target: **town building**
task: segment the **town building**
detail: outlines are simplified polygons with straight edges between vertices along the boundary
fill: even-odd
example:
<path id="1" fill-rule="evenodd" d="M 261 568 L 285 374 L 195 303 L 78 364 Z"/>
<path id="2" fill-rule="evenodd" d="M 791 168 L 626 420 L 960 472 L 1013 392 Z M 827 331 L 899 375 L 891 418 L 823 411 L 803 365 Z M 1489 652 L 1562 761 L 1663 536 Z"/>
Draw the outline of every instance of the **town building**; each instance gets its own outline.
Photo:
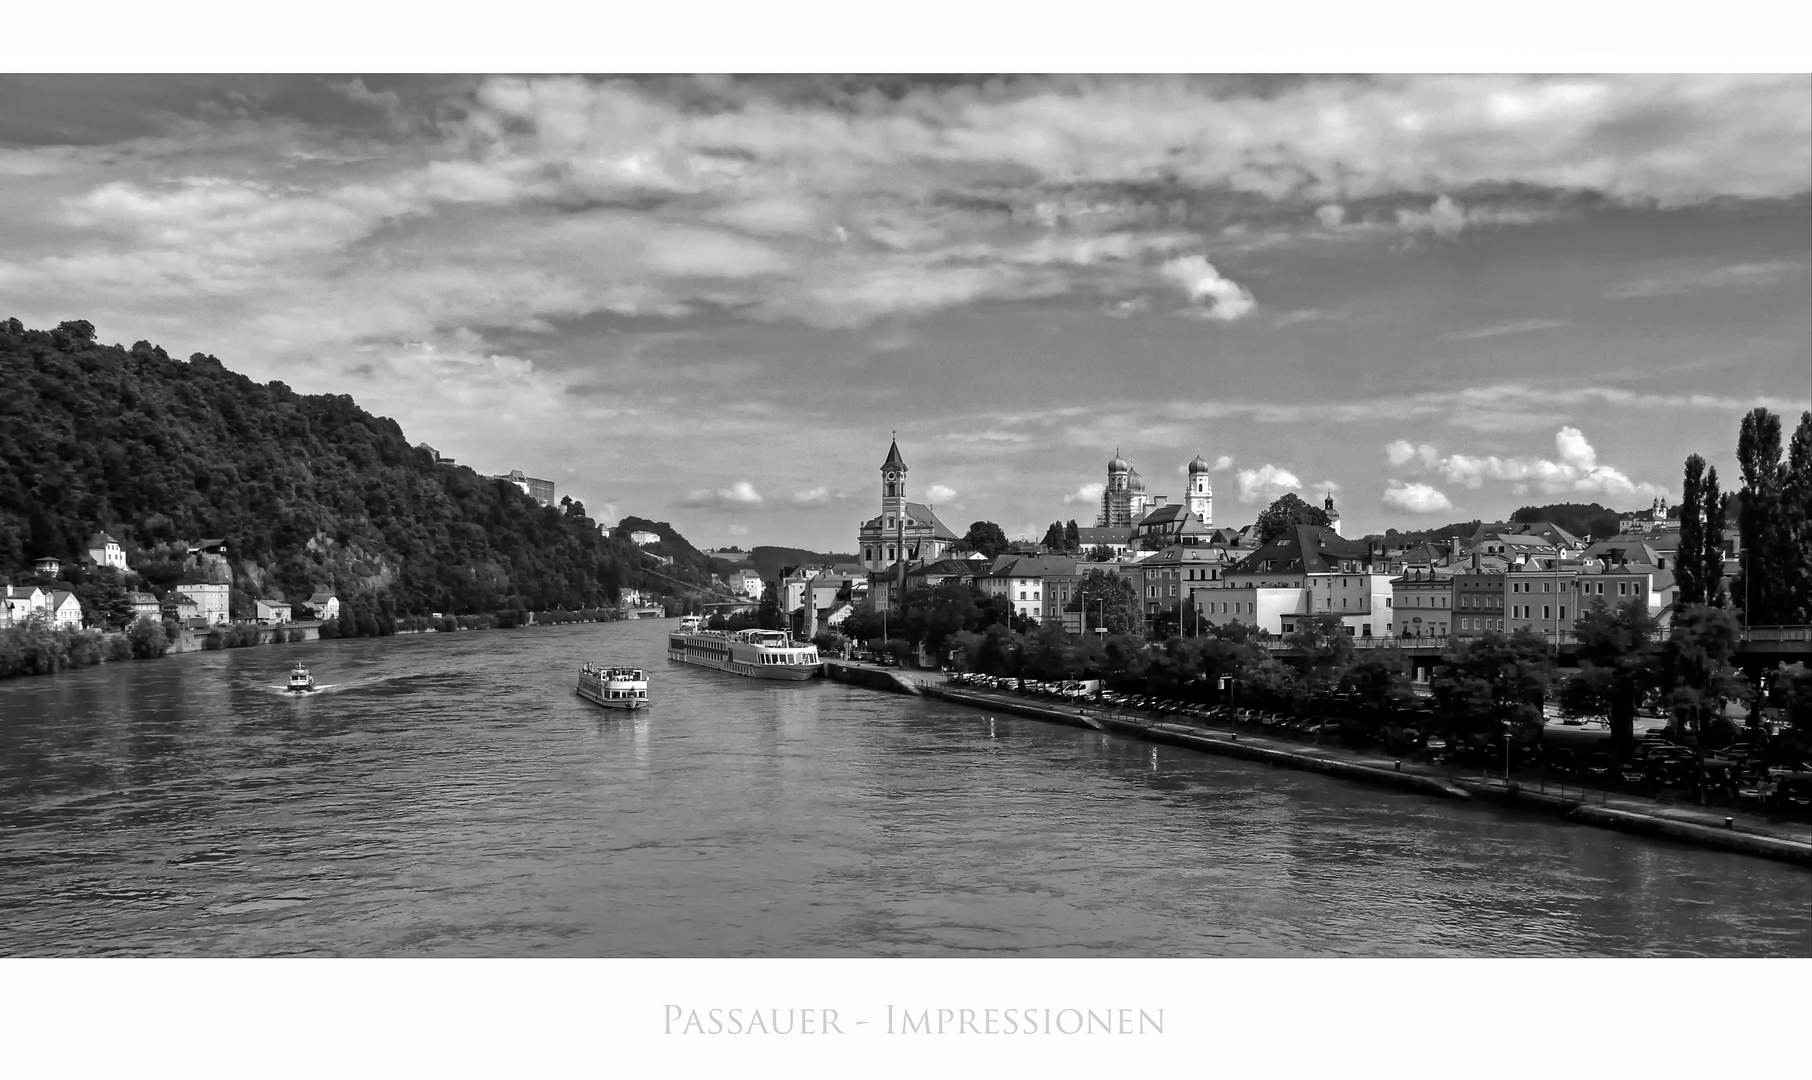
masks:
<path id="1" fill-rule="evenodd" d="M 1570 630 L 1579 613 L 1574 580 L 1578 572 L 1576 567 L 1529 563 L 1511 566 L 1503 578 L 1505 593 L 1505 633 L 1530 630 L 1558 639 L 1560 632 Z"/>
<path id="2" fill-rule="evenodd" d="M 862 566 L 872 572 L 902 562 L 933 562 L 944 557 L 960 538 L 940 521 L 929 506 L 908 501 L 906 497 L 906 476 L 908 468 L 899 451 L 896 439 L 892 442 L 886 459 L 881 466 L 881 513 L 859 525 L 857 541 Z"/>
<path id="3" fill-rule="evenodd" d="M 122 547 L 119 542 L 104 532 L 98 532 L 89 538 L 86 547 L 88 558 L 97 566 L 111 567 L 123 571 L 127 569 L 127 561 Z"/>
<path id="4" fill-rule="evenodd" d="M 1391 581 L 1389 625 L 1394 636 L 1410 638 L 1446 638 L 1451 634 L 1454 623 L 1454 568 L 1444 566 L 1408 569 Z"/>
<path id="5" fill-rule="evenodd" d="M 1152 623 L 1166 612 L 1173 614 L 1181 627 L 1186 611 L 1199 608 L 1191 597 L 1198 590 L 1223 588 L 1223 573 L 1238 560 L 1224 548 L 1200 544 L 1176 543 L 1137 561 L 1122 564 L 1117 568 L 1133 588 L 1146 629 L 1150 630 Z"/>
<path id="6" fill-rule="evenodd" d="M 278 624 L 287 623 L 292 620 L 292 607 L 289 603 L 256 599 L 254 603 L 254 617 L 259 624 Z"/>
<path id="7" fill-rule="evenodd" d="M 1124 557 L 1132 547 L 1133 530 L 1130 526 L 1124 527 L 1091 526 L 1078 528 L 1080 554 L 1084 557 L 1091 557 L 1099 549 L 1105 549 L 1111 557 L 1116 559 Z"/>
<path id="8" fill-rule="evenodd" d="M 751 568 L 743 568 L 734 572 L 727 581 L 730 591 L 753 600 L 759 601 L 763 593 L 764 584 L 758 572 Z"/>
<path id="9" fill-rule="evenodd" d="M 628 533 L 628 539 L 637 546 L 645 546 L 661 542 L 661 536 L 656 532 L 641 530 L 637 530 Z"/>
<path id="10" fill-rule="evenodd" d="M 59 575 L 61 570 L 61 560 L 53 556 L 44 556 L 34 561 L 33 568 L 35 573 L 42 576 L 55 577 Z"/>
<path id="11" fill-rule="evenodd" d="M 1204 622 L 1227 623 L 1237 620 L 1271 633 L 1293 633 L 1301 616 L 1328 614 L 1337 615 L 1348 631 L 1356 636 L 1381 636 L 1389 632 L 1392 592 L 1390 563 L 1374 545 L 1342 538 L 1330 528 L 1299 524 L 1274 537 L 1220 572 L 1226 595 L 1208 588 L 1193 597 Z"/>
<path id="12" fill-rule="evenodd" d="M 1668 622 L 1679 590 L 1674 572 L 1654 566 L 1634 563 L 1611 563 L 1595 560 L 1580 565 L 1573 578 L 1573 588 L 1576 598 L 1574 615 L 1576 619 L 1602 602 L 1607 607 L 1614 608 L 1639 599 L 1650 616 Z"/>
<path id="13" fill-rule="evenodd" d="M 1073 557 L 1004 555 L 997 559 L 986 575 L 977 579 L 977 583 L 986 595 L 1006 597 L 1013 614 L 1035 621 L 1042 619 L 1046 613 L 1045 593 L 1047 577 L 1076 578 L 1079 573 L 1079 561 Z"/>
<path id="14" fill-rule="evenodd" d="M 1175 544 L 1197 544 L 1206 540 L 1209 530 L 1202 520 L 1183 504 L 1172 504 L 1155 508 L 1141 518 L 1132 529 L 1133 546 L 1147 550 L 1158 551 Z"/>
<path id="15" fill-rule="evenodd" d="M 161 603 L 153 593 L 140 591 L 129 592 L 129 599 L 132 605 L 135 619 L 144 618 L 158 619 L 161 614 Z"/>
<path id="16" fill-rule="evenodd" d="M 1505 633 L 1505 608 L 1507 592 L 1504 579 L 1510 565 L 1500 557 L 1475 554 L 1461 564 L 1452 578 L 1454 618 L 1451 634 L 1461 639 L 1478 637 L 1487 632 Z"/>

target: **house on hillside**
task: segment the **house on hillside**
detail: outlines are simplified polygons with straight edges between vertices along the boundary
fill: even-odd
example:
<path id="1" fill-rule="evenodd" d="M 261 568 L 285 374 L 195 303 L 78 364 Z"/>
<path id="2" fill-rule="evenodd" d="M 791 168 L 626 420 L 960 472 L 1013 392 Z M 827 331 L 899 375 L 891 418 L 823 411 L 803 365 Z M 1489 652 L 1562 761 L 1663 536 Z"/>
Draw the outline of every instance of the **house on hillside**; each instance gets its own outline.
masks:
<path id="1" fill-rule="evenodd" d="M 147 592 L 137 591 L 129 593 L 129 599 L 132 605 L 135 619 L 148 617 L 154 620 L 160 618 L 162 605 L 155 595 Z"/>
<path id="2" fill-rule="evenodd" d="M 127 569 L 127 562 L 121 545 L 113 538 L 104 532 L 97 532 L 90 537 L 86 546 L 87 555 L 94 565 L 112 567 L 122 571 Z"/>
<path id="3" fill-rule="evenodd" d="M 628 537 L 632 543 L 638 546 L 644 546 L 661 542 L 660 534 L 650 531 L 638 530 L 629 533 Z"/>
<path id="4" fill-rule="evenodd" d="M 197 616 L 203 619 L 210 625 L 224 625 L 230 622 L 230 586 L 224 584 L 197 583 L 180 585 L 179 590 L 197 604 Z"/>
<path id="5" fill-rule="evenodd" d="M 341 606 L 339 599 L 329 589 L 318 588 L 301 606 L 315 619 L 324 621 L 339 618 Z"/>
<path id="6" fill-rule="evenodd" d="M 177 590 L 167 595 L 161 606 L 162 616 L 168 620 L 173 620 L 185 627 L 191 625 L 192 620 L 199 621 L 199 609 L 194 599 Z"/>
<path id="7" fill-rule="evenodd" d="M 261 624 L 280 624 L 292 621 L 292 607 L 288 603 L 258 599 L 254 603 L 255 620 Z"/>
<path id="8" fill-rule="evenodd" d="M 0 626 L 19 625 L 35 614 L 44 614 L 49 598 L 45 591 L 35 586 L 7 586 L 0 593 Z"/>
<path id="9" fill-rule="evenodd" d="M 59 590 L 51 593 L 45 609 L 46 615 L 57 628 L 73 630 L 83 628 L 84 618 L 80 602 L 72 592 Z"/>
<path id="10" fill-rule="evenodd" d="M 54 556 L 45 556 L 35 560 L 33 565 L 34 573 L 45 576 L 52 577 L 59 576 L 61 569 L 61 560 Z"/>

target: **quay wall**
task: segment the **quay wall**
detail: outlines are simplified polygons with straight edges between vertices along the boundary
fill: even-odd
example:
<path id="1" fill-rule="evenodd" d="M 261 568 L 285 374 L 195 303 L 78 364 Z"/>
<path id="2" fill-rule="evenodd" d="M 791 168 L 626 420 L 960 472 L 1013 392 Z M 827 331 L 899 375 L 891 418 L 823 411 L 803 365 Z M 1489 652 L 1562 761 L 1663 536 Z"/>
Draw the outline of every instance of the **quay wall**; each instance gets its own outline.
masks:
<path id="1" fill-rule="evenodd" d="M 830 679 L 884 691 L 917 695 L 921 692 L 919 686 L 908 678 L 889 669 L 830 660 L 821 663 L 823 674 Z"/>
<path id="2" fill-rule="evenodd" d="M 1723 829 L 1667 816 L 1593 805 L 1584 800 L 1531 791 L 1515 783 L 1434 776 L 1342 759 L 1307 751 L 1262 746 L 1228 734 L 1200 731 L 1169 723 L 1136 721 L 1126 717 L 1004 698 L 937 685 L 923 685 L 920 693 L 950 702 L 1072 726 L 1120 733 L 1144 740 L 1303 770 L 1454 800 L 1476 799 L 1522 810 L 1550 814 L 1573 822 L 1812 867 L 1812 844 L 1731 828 Z"/>

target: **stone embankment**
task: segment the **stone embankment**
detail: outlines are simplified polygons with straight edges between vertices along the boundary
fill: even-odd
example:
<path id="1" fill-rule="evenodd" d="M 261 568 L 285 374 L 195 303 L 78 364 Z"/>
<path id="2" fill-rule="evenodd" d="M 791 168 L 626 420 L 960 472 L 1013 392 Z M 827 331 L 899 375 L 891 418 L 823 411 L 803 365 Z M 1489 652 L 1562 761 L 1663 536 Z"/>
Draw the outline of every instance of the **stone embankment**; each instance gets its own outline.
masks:
<path id="1" fill-rule="evenodd" d="M 1713 808 L 1667 805 L 1650 800 L 1598 792 L 1562 794 L 1533 790 L 1517 782 L 1465 775 L 1451 768 L 1370 757 L 1339 747 L 1299 745 L 1243 732 L 1235 733 L 1167 722 L 1129 710 L 1089 709 L 955 687 L 936 681 L 917 680 L 891 670 L 832 662 L 841 672 L 826 671 L 832 678 L 882 689 L 921 694 L 964 705 L 1056 723 L 1318 773 L 1453 800 L 1481 800 L 1521 810 L 1554 815 L 1569 821 L 1812 867 L 1812 832 L 1753 815 L 1729 813 Z"/>

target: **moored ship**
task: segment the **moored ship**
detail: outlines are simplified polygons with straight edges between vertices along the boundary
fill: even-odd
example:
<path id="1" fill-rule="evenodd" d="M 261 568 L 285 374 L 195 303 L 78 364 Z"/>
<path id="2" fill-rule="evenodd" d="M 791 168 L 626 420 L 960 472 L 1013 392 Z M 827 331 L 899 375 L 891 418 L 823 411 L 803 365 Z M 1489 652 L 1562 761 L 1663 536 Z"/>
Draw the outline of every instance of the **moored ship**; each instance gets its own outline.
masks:
<path id="1" fill-rule="evenodd" d="M 586 663 L 581 671 L 577 687 L 578 695 L 604 707 L 631 710 L 645 708 L 649 705 L 647 677 L 642 669 L 625 667 L 601 667 Z"/>
<path id="2" fill-rule="evenodd" d="M 707 631 L 670 633 L 668 659 L 717 669 L 753 678 L 800 681 L 812 678 L 821 672 L 817 647 L 809 642 L 799 642 L 783 631 L 751 629 L 733 632 Z"/>
<path id="3" fill-rule="evenodd" d="M 685 634 L 694 633 L 703 629 L 706 621 L 702 615 L 686 615 L 680 619 L 680 633 Z"/>

